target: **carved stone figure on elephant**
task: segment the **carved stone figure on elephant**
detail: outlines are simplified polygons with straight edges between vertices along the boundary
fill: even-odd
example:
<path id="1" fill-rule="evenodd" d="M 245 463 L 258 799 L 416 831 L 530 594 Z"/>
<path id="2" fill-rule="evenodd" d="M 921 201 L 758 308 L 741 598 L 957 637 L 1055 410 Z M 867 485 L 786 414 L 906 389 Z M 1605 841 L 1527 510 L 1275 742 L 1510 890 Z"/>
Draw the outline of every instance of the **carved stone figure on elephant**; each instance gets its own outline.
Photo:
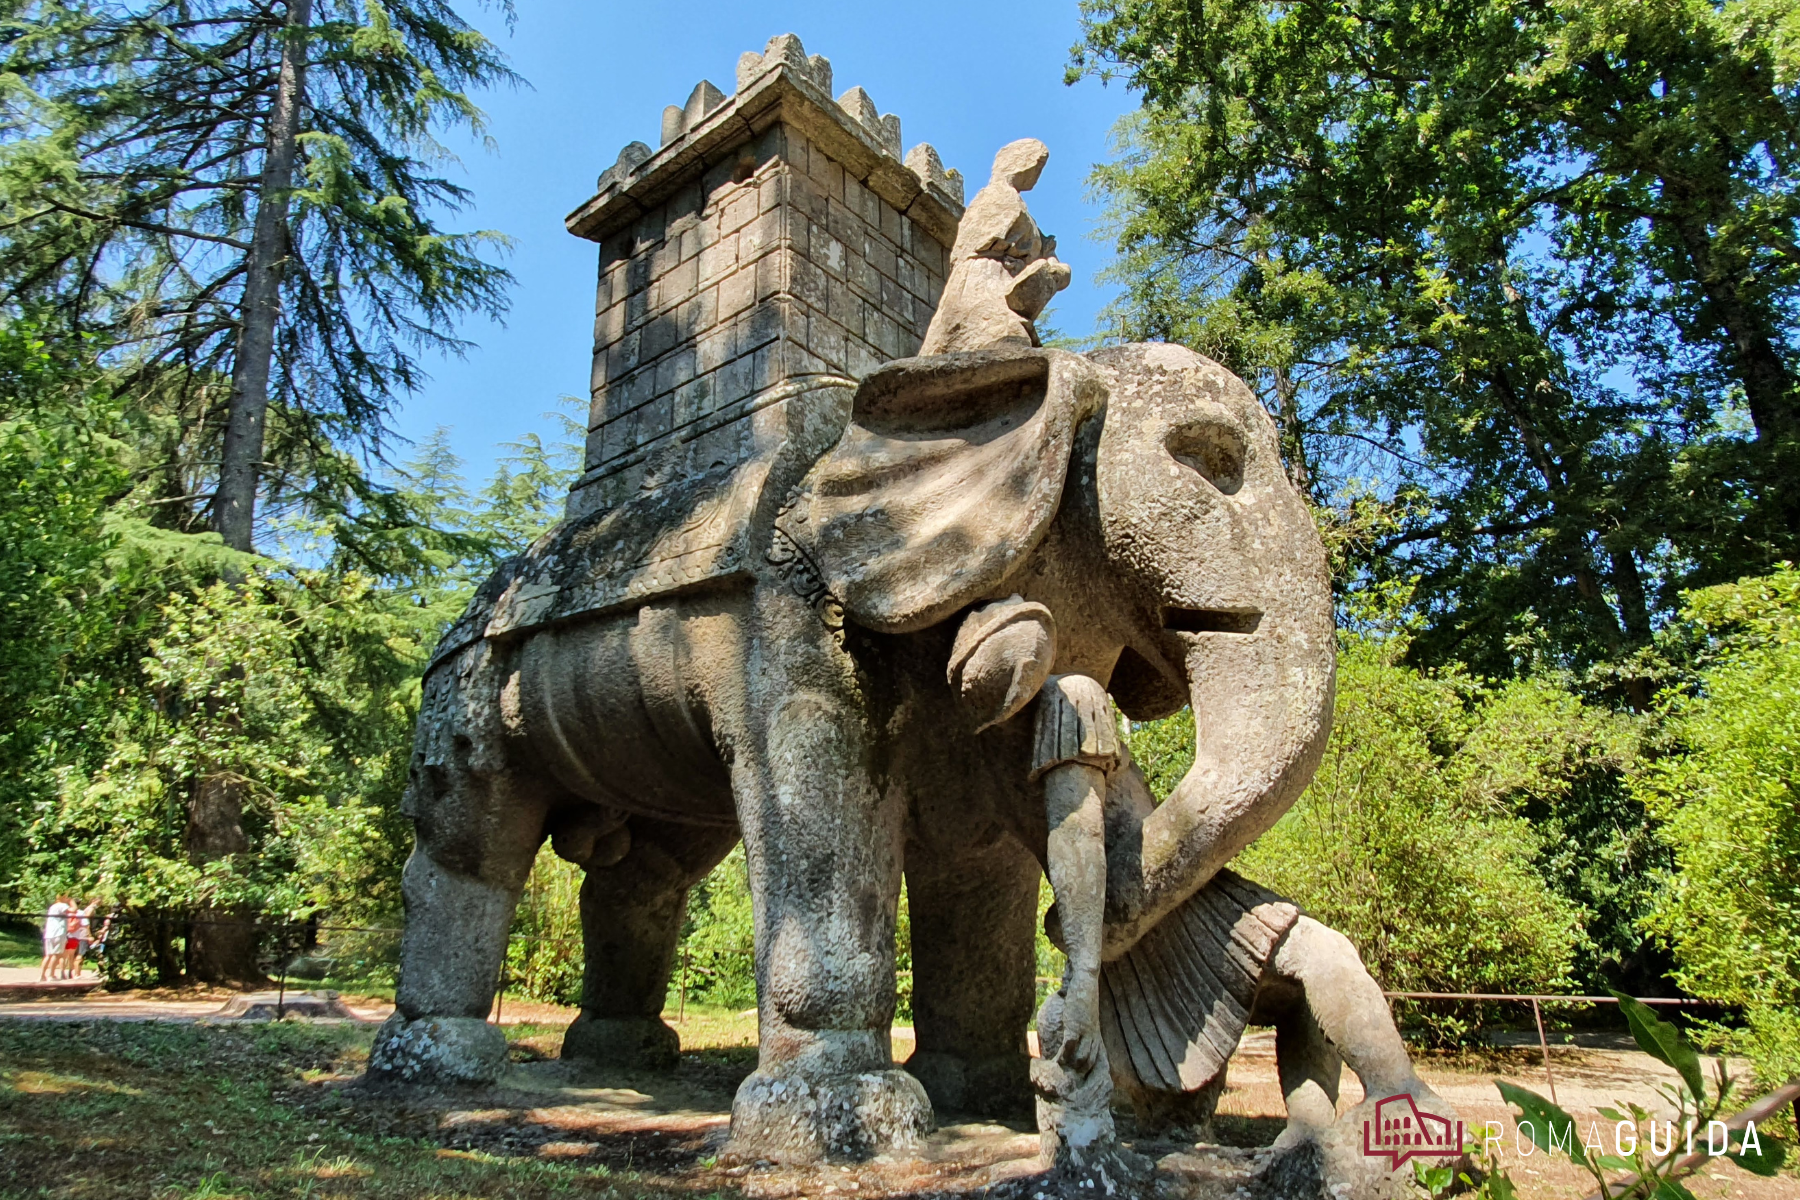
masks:
<path id="1" fill-rule="evenodd" d="M 1101 1019 L 1113 1070 L 1141 1100 L 1199 1093 L 1255 1008 L 1284 1030 L 1283 1081 L 1316 1127 L 1335 1095 L 1335 1043 L 1376 1094 L 1419 1088 L 1373 984 L 1339 979 L 1377 1012 L 1320 1010 L 1318 970 L 1362 969 L 1345 942 L 1220 869 L 1285 810 L 1310 778 L 1330 723 L 1334 643 L 1326 563 L 1308 511 L 1281 471 L 1272 423 L 1240 381 L 1198 354 L 1159 344 L 1076 355 L 1021 346 L 898 361 L 850 387 L 828 379 L 795 398 L 781 454 L 563 526 L 489 582 L 441 646 L 428 674 L 407 806 L 419 836 L 405 879 L 408 920 L 397 1009 L 371 1059 L 378 1076 L 444 1082 L 493 1079 L 505 1064 L 503 1036 L 485 1023 L 517 898 L 542 839 L 585 867 L 586 992 L 564 1056 L 649 1065 L 671 1061 L 678 1039 L 660 1020 L 687 891 L 743 837 L 755 910 L 761 1060 L 734 1104 L 732 1140 L 741 1153 L 786 1158 L 865 1155 L 909 1143 L 931 1124 L 927 1087 L 946 1108 L 988 1108 L 1025 1094 L 1036 891 L 1049 840 L 1040 749 L 1047 678 L 1089 679 L 1135 719 L 1194 705 L 1199 744 L 1194 768 L 1164 805 L 1151 807 L 1128 761 L 1102 771 L 1107 797 Z M 905 1072 L 890 1062 L 895 905 L 904 869 L 914 925 L 916 1053 Z M 1179 1013 L 1186 989 L 1220 1003 Z"/>

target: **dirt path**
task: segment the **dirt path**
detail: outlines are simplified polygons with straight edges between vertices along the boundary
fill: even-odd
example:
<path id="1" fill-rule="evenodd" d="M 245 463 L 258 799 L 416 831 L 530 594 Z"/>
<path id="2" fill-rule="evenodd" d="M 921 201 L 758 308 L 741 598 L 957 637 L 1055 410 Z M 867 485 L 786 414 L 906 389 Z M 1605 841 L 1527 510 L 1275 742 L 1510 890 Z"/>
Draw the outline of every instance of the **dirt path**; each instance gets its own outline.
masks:
<path id="1" fill-rule="evenodd" d="M 340 1083 L 326 1084 L 329 1103 L 393 1133 L 427 1138 L 451 1150 L 545 1159 L 578 1159 L 649 1174 L 684 1189 L 731 1188 L 757 1200 L 804 1196 L 863 1197 L 961 1193 L 1036 1170 L 1036 1139 L 1028 1122 L 967 1122 L 943 1113 L 943 1124 L 916 1156 L 844 1169 L 719 1166 L 715 1161 L 728 1131 L 730 1101 L 737 1085 L 754 1065 L 754 1013 L 695 1015 L 681 1028 L 688 1051 L 672 1076 L 575 1069 L 555 1058 L 572 1009 L 513 1001 L 502 1010 L 516 1064 L 502 1084 L 474 1098 L 380 1094 Z M 1575 1200 L 1591 1189 L 1591 1180 L 1563 1160 L 1551 1160 L 1518 1137 L 1493 1081 L 1498 1077 L 1548 1095 L 1541 1056 L 1534 1046 L 1501 1048 L 1455 1057 L 1421 1057 L 1420 1075 L 1462 1114 L 1473 1136 L 1497 1135 L 1501 1161 L 1530 1200 Z M 1599 1119 L 1596 1108 L 1632 1101 L 1664 1117 L 1673 1112 L 1658 1088 L 1677 1082 L 1674 1071 L 1617 1041 L 1609 1045 L 1552 1048 L 1557 1097 L 1585 1137 L 1592 1127 L 1610 1153 L 1613 1124 Z M 116 1020 L 203 1022 L 214 1018 L 230 992 L 103 993 L 0 1004 L 0 1020 L 69 1021 Z M 1247 1035 L 1231 1064 L 1214 1136 L 1240 1147 L 1269 1143 L 1284 1122 L 1271 1032 Z M 1688 1180 L 1701 1200 L 1800 1200 L 1800 1187 L 1792 1176 L 1763 1181 L 1724 1163 Z M 373 1025 L 393 1010 L 381 1001 L 348 997 L 357 1020 Z M 1355 1077 L 1346 1071 L 1338 1106 L 1344 1111 L 1365 1098 Z M 903 1061 L 912 1048 L 912 1029 L 899 1026 L 893 1031 L 895 1058 Z M 1159 1157 L 1192 1147 L 1147 1142 L 1140 1148 Z"/>

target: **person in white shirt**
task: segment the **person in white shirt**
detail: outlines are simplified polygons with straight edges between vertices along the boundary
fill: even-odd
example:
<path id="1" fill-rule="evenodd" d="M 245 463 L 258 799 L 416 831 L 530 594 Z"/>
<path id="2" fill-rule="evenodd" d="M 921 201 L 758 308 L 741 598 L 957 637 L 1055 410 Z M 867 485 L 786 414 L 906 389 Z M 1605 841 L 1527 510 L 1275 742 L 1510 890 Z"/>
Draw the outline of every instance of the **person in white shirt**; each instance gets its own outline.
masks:
<path id="1" fill-rule="evenodd" d="M 47 910 L 43 933 L 43 960 L 40 972 L 40 982 L 48 978 L 51 972 L 61 966 L 68 934 L 69 916 L 75 909 L 68 894 L 59 894 L 56 900 Z"/>

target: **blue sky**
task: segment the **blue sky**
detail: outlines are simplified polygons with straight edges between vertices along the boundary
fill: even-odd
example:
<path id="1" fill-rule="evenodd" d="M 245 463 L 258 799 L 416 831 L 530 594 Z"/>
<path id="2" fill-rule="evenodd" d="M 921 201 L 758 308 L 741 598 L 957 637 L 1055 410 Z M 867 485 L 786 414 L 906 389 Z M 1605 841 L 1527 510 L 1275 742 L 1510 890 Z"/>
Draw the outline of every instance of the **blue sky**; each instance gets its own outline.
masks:
<path id="1" fill-rule="evenodd" d="M 1109 247 L 1091 238 L 1100 210 L 1086 199 L 1088 170 L 1108 157 L 1111 126 L 1135 105 L 1123 86 L 1086 80 L 1070 88 L 1061 82 L 1068 51 L 1079 36 L 1075 0 L 1047 4 L 1016 0 L 930 0 L 901 4 L 765 2 L 603 3 L 592 0 L 518 0 L 518 21 L 510 34 L 492 12 L 463 9 L 502 48 L 531 87 L 482 95 L 496 149 L 458 148 L 462 162 L 449 173 L 474 192 L 474 205 L 445 224 L 454 229 L 495 229 L 516 239 L 508 264 L 517 278 L 505 327 L 471 320 L 459 332 L 475 344 L 466 357 L 431 364 L 433 379 L 396 414 L 396 431 L 415 440 L 444 425 L 471 481 L 488 476 L 500 445 L 531 429 L 553 437 L 556 425 L 545 417 L 561 394 L 586 395 L 597 247 L 565 233 L 562 218 L 591 194 L 596 177 L 632 139 L 656 146 L 663 107 L 681 103 L 703 76 L 730 94 L 738 56 L 780 33 L 796 32 L 809 52 L 832 60 L 836 92 L 861 84 L 880 109 L 900 116 L 905 147 L 927 140 L 968 180 L 970 194 L 985 181 L 994 150 L 1012 139 L 1034 135 L 1050 146 L 1051 163 L 1028 200 L 1041 226 L 1059 238 L 1059 255 L 1073 267 L 1074 283 L 1057 301 L 1050 322 L 1064 335 L 1086 334 L 1108 297 L 1093 278 L 1109 261 Z"/>

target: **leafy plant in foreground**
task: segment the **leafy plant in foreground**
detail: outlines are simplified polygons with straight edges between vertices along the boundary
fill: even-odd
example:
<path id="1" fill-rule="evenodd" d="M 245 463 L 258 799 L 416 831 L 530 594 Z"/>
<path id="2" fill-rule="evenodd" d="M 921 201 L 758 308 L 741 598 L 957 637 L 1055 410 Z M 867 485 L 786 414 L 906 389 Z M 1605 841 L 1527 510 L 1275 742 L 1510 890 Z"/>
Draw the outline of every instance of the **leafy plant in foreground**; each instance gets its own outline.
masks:
<path id="1" fill-rule="evenodd" d="M 1717 1156 L 1732 1158 L 1744 1169 L 1761 1176 L 1774 1176 L 1785 1158 L 1786 1146 L 1774 1137 L 1756 1132 L 1753 1124 L 1727 1133 L 1722 1155 L 1712 1155 L 1712 1128 L 1725 1126 L 1719 1118 L 1736 1094 L 1735 1081 L 1717 1059 L 1710 1088 L 1698 1053 L 1676 1026 L 1659 1019 L 1647 1005 L 1614 991 L 1640 1049 L 1678 1072 L 1681 1086 L 1662 1085 L 1660 1091 L 1676 1109 L 1675 1120 L 1663 1122 L 1667 1137 L 1660 1149 L 1656 1144 L 1657 1122 L 1653 1113 L 1638 1104 L 1598 1109 L 1600 1117 L 1615 1123 L 1615 1154 L 1603 1153 L 1597 1123 L 1591 1124 L 1587 1140 L 1578 1139 L 1574 1119 L 1558 1105 L 1530 1090 L 1499 1080 L 1494 1081 L 1503 1098 L 1519 1110 L 1518 1126 L 1545 1152 L 1561 1152 L 1595 1179 L 1601 1195 L 1626 1200 L 1695 1200 L 1678 1178 Z M 1694 1132 L 1705 1129 L 1709 1155 L 1700 1159 L 1692 1152 Z M 1631 1148 L 1625 1152 L 1618 1142 L 1629 1125 Z M 1647 1124 L 1649 1137 L 1638 1136 Z"/>

